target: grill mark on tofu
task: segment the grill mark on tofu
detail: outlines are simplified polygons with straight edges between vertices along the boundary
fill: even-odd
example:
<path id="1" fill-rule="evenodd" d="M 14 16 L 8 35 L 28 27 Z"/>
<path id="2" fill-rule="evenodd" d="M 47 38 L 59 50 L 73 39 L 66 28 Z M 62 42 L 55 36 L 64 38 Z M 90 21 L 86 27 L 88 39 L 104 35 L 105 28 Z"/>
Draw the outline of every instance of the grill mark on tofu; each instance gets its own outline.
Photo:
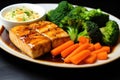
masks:
<path id="1" fill-rule="evenodd" d="M 59 38 L 63 37 L 67 37 L 69 35 L 67 33 L 60 28 L 59 27 L 55 27 L 57 28 L 54 28 L 50 30 L 43 32 L 42 34 L 46 36 L 52 40 L 55 38 L 58 38 L 61 37 Z"/>
<path id="2" fill-rule="evenodd" d="M 31 33 L 20 37 L 20 39 L 24 42 L 28 44 L 32 44 L 30 45 L 34 46 L 40 43 L 41 41 L 48 40 L 48 38 L 43 36 L 38 33 Z"/>
<path id="3" fill-rule="evenodd" d="M 37 32 L 42 33 L 44 32 L 55 28 L 58 27 L 57 25 L 52 23 L 53 22 L 44 21 L 40 21 L 37 23 L 30 24 L 30 27 L 33 27 L 31 28 L 37 31 Z"/>

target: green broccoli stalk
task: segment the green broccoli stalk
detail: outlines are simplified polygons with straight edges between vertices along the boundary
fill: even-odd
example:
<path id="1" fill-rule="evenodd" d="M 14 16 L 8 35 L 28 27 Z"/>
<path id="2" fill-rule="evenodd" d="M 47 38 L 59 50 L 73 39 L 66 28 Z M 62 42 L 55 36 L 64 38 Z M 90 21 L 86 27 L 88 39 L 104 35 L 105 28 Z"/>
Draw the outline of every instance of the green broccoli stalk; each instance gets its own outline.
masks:
<path id="1" fill-rule="evenodd" d="M 87 30 L 88 29 L 85 29 L 78 34 L 78 37 L 83 36 L 90 38 L 88 33 Z"/>
<path id="2" fill-rule="evenodd" d="M 62 19 L 74 8 L 72 4 L 71 4 L 66 1 L 61 1 L 55 9 L 49 11 L 47 15 L 46 16 L 47 20 L 51 21 L 52 22 L 53 22 L 58 25 L 61 19 Z"/>
<path id="3" fill-rule="evenodd" d="M 78 29 L 73 27 L 69 27 L 71 26 L 67 27 L 68 28 L 67 31 L 70 36 L 71 40 L 75 41 L 76 42 L 77 37 L 78 33 Z"/>
<path id="4" fill-rule="evenodd" d="M 113 20 L 109 20 L 106 24 L 106 26 L 101 28 L 100 27 L 100 31 L 101 31 L 103 36 L 102 39 L 104 44 L 107 45 L 112 45 L 110 46 L 115 45 L 115 42 L 116 44 L 119 37 L 119 28 L 118 24 L 114 21 Z"/>

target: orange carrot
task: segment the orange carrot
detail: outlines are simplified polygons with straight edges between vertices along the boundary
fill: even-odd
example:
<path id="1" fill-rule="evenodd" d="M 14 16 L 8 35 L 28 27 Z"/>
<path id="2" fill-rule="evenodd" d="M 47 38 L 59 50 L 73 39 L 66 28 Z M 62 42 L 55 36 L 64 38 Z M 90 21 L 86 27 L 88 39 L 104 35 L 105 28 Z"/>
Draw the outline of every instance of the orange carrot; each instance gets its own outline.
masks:
<path id="1" fill-rule="evenodd" d="M 79 43 L 87 43 L 85 42 L 89 43 L 90 39 L 84 36 L 80 36 L 78 39 Z"/>
<path id="2" fill-rule="evenodd" d="M 86 43 L 82 45 L 77 48 L 70 54 L 64 59 L 64 62 L 69 63 L 70 62 L 69 58 L 77 54 L 83 50 L 87 49 L 90 45 L 88 44 L 90 43 Z"/>
<path id="3" fill-rule="evenodd" d="M 101 53 L 97 54 L 97 59 L 100 60 L 105 60 L 109 57 L 108 56 L 107 52 L 103 51 L 105 52 L 99 52 Z"/>
<path id="4" fill-rule="evenodd" d="M 97 50 L 91 52 L 93 53 L 90 54 L 97 54 L 101 52 L 106 51 L 108 54 L 110 51 L 110 47 L 108 46 L 103 46 L 103 47 Z"/>
<path id="5" fill-rule="evenodd" d="M 51 49 L 51 54 L 54 56 L 56 56 L 60 54 L 61 52 L 62 51 L 69 47 L 70 46 L 74 44 L 74 41 L 70 40 L 57 47 L 52 50 Z"/>
<path id="6" fill-rule="evenodd" d="M 98 42 L 94 44 L 94 46 L 95 50 L 100 49 L 102 47 L 100 43 Z"/>
<path id="7" fill-rule="evenodd" d="M 79 44 L 77 43 L 67 48 L 61 52 L 61 56 L 64 58 L 67 56 L 78 47 L 79 47 Z"/>
<path id="8" fill-rule="evenodd" d="M 90 55 L 90 51 L 88 50 L 84 50 L 82 51 L 70 58 L 70 61 L 74 64 L 79 64 L 79 63 Z"/>
<path id="9" fill-rule="evenodd" d="M 88 50 L 93 51 L 95 50 L 94 45 L 95 44 L 90 43 L 90 47 L 88 47 Z"/>
<path id="10" fill-rule="evenodd" d="M 105 51 L 107 51 L 107 53 L 110 53 L 110 46 L 104 46 L 101 48 Z"/>
<path id="11" fill-rule="evenodd" d="M 96 62 L 97 58 L 97 54 L 92 54 L 83 61 L 88 64 L 92 64 L 92 63 Z"/>

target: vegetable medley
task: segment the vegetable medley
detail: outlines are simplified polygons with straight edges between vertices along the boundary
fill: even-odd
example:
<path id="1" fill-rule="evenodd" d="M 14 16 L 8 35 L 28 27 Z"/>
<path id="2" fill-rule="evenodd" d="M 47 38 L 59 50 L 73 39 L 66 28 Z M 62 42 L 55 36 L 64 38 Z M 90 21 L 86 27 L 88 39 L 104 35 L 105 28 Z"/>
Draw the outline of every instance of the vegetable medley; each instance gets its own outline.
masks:
<path id="1" fill-rule="evenodd" d="M 61 45 L 57 47 L 52 50 L 51 49 L 51 54 L 54 56 L 62 55 L 61 56 L 63 59 L 65 63 L 71 63 L 76 64 L 85 63 L 90 64 L 94 63 L 98 60 L 104 60 L 108 59 L 108 55 L 110 52 L 110 46 L 102 46 L 99 42 L 95 43 L 94 44 L 90 42 L 90 38 L 84 37 L 85 36 L 80 36 L 78 39 L 79 42 L 78 43 L 74 43 L 74 41 L 70 40 Z"/>
<path id="2" fill-rule="evenodd" d="M 55 9 L 49 11 L 46 15 L 46 19 L 56 24 L 67 32 L 70 36 L 71 40 L 57 47 L 52 50 L 51 51 L 52 56 L 56 56 L 61 55 L 62 58 L 65 63 L 72 63 L 74 64 L 87 63 L 89 64 L 94 63 L 98 60 L 104 60 L 108 59 L 108 55 L 111 51 L 111 46 L 113 46 L 117 43 L 119 36 L 119 27 L 116 21 L 112 20 L 109 19 L 109 14 L 105 13 L 100 9 L 95 9 L 89 10 L 86 8 L 82 6 L 74 6 L 66 1 L 61 1 Z"/>
<path id="3" fill-rule="evenodd" d="M 74 6 L 66 1 L 61 1 L 55 9 L 49 11 L 47 15 L 46 14 L 47 20 L 48 20 L 55 23 L 56 24 L 63 29 L 69 34 L 71 39 L 76 42 L 78 42 L 78 38 L 81 36 L 84 36 L 90 38 L 91 42 L 94 43 L 99 42 L 103 45 L 107 45 L 111 46 L 115 45 L 116 41 L 117 42 L 119 35 L 119 27 L 117 23 L 117 22 L 114 21 L 109 19 L 109 14 L 104 13 L 101 9 L 95 9 L 89 10 L 86 8 L 82 6 Z"/>

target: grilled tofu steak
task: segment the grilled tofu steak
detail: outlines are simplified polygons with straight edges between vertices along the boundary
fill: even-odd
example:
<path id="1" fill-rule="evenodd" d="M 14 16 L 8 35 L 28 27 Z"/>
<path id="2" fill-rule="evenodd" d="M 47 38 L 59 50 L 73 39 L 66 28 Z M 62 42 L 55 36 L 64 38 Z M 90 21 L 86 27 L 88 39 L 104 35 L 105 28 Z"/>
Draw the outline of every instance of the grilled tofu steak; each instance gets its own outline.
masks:
<path id="1" fill-rule="evenodd" d="M 56 47 L 60 45 L 69 40 L 70 40 L 70 38 L 68 34 L 62 29 L 57 26 L 57 25 L 51 22 L 47 21 L 41 21 L 27 25 L 21 25 L 13 27 L 9 32 L 9 37 L 12 43 L 22 51 L 32 58 L 34 58 L 41 57 L 39 56 L 46 54 L 44 53 L 48 53 L 51 49 Z"/>
<path id="2" fill-rule="evenodd" d="M 45 37 L 39 33 L 33 30 L 31 30 L 27 27 L 29 26 L 17 26 L 13 28 L 9 31 L 9 35 L 10 39 L 15 46 L 18 47 L 18 48 L 29 56 L 33 58 L 36 58 L 44 54 L 45 53 L 49 52 L 51 49 L 51 43 L 50 39 L 49 39 L 46 37 Z"/>

